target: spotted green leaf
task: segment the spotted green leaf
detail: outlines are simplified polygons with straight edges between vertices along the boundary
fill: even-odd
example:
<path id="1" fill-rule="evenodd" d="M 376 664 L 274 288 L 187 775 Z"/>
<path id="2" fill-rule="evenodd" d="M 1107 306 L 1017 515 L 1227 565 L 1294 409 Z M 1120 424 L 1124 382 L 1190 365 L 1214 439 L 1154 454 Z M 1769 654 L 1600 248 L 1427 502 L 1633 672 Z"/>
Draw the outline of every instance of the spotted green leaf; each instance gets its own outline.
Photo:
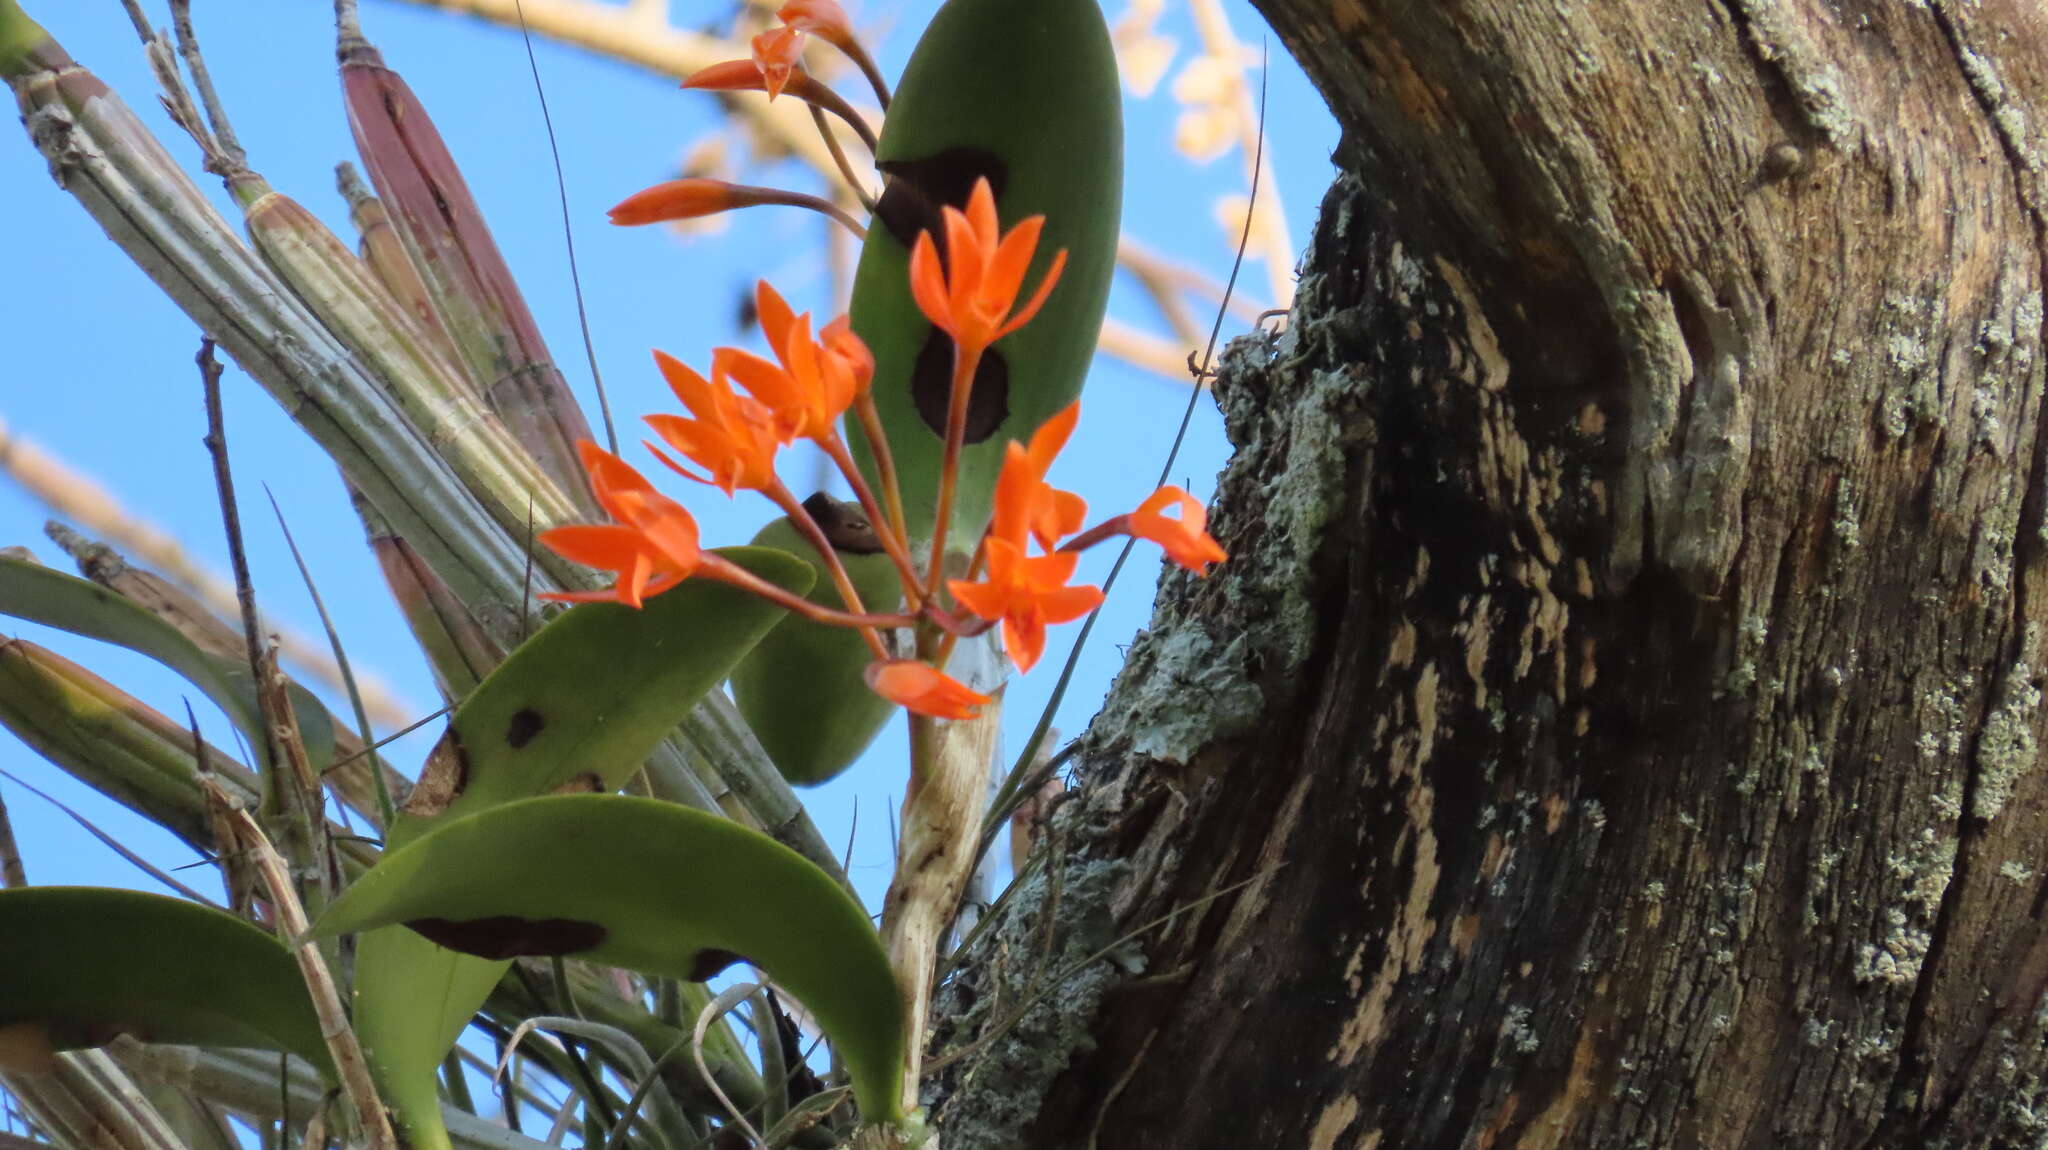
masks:
<path id="1" fill-rule="evenodd" d="M 975 384 L 950 549 L 971 552 L 990 513 L 993 486 L 1007 440 L 1022 440 L 1079 394 L 1099 333 L 1114 269 L 1121 205 L 1122 131 L 1117 65 L 1097 0 L 949 0 L 935 16 L 905 68 L 880 137 L 878 162 L 888 177 L 878 222 L 865 241 L 853 291 L 852 324 L 877 357 L 874 395 L 898 467 L 914 536 L 928 536 L 934 514 L 951 359 L 950 343 L 922 317 L 908 290 L 908 254 L 918 229 L 937 229 L 938 204 L 963 205 L 977 175 L 990 178 L 1004 228 L 1034 214 L 1047 218 L 1026 290 L 1037 283 L 1058 248 L 1069 251 L 1064 274 L 1038 319 L 994 346 Z"/>
<path id="2" fill-rule="evenodd" d="M 724 584 L 694 579 L 648 600 L 640 611 L 617 604 L 583 604 L 561 614 L 510 655 L 460 705 L 387 838 L 400 848 L 438 826 L 510 801 L 562 790 L 611 792 L 639 768 L 653 748 L 782 616 L 782 609 Z M 446 1147 L 435 1083 L 436 1068 L 504 971 L 504 963 L 460 955 L 407 930 L 370 932 L 358 944 L 356 1024 L 385 1099 L 419 1150 Z M 810 590 L 811 568 L 790 554 L 766 548 L 732 548 L 719 554 L 793 593 Z"/>
<path id="3" fill-rule="evenodd" d="M 803 1003 L 831 1039 L 869 1119 L 895 1118 L 904 1050 L 901 1004 L 885 951 L 863 908 L 821 869 L 766 836 L 704 812 L 651 800 L 610 794 L 527 799 L 447 823 L 388 855 L 326 910 L 315 929 L 326 935 L 403 923 L 445 944 L 500 959 L 518 955 L 571 955 L 659 976 L 703 980 L 738 958 L 752 962 Z"/>
<path id="4" fill-rule="evenodd" d="M 292 1052 L 332 1076 L 319 1024 L 295 960 L 276 938 L 232 915 L 184 900 L 136 891 L 85 887 L 24 887 L 0 890 L 0 1028 L 31 1027 L 55 1050 L 97 1046 L 123 1033 L 150 1042 L 259 1048 Z"/>

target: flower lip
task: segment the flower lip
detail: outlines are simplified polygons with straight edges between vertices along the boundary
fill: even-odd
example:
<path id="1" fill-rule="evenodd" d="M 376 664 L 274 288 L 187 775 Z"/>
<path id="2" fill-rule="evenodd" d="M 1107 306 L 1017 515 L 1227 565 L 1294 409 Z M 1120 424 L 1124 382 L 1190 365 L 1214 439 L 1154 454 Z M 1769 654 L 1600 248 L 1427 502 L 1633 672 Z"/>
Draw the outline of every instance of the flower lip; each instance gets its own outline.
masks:
<path id="1" fill-rule="evenodd" d="M 1178 486 L 1168 485 L 1158 489 L 1128 516 L 1129 534 L 1159 544 L 1171 560 L 1198 575 L 1205 575 L 1208 564 L 1228 559 L 1227 554 L 1206 530 L 1207 514 L 1202 504 Z M 1170 508 L 1179 510 L 1179 519 L 1169 518 L 1163 513 Z"/>
<path id="2" fill-rule="evenodd" d="M 1027 672 L 1042 656 L 1047 625 L 1071 621 L 1100 605 L 1105 593 L 1093 585 L 1067 586 L 1076 569 L 1080 556 L 1070 552 L 1027 558 L 1021 546 L 993 536 L 986 541 L 987 579 L 979 584 L 955 579 L 947 584 L 958 603 L 982 619 L 1001 620 L 1006 649 L 1020 672 Z"/>

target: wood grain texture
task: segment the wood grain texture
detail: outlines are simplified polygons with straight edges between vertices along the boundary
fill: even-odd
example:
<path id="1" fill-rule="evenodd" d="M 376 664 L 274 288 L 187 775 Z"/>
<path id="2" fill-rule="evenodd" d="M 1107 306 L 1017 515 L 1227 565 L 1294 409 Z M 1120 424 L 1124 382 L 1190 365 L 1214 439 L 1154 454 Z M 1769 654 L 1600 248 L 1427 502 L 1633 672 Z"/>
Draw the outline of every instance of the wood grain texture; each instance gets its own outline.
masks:
<path id="1" fill-rule="evenodd" d="M 1053 992 L 1014 1032 L 984 1040 L 936 1090 L 948 1145 L 1424 1147 L 2036 1147 L 2048 1133 L 2048 774 L 2036 765 L 2047 658 L 2041 353 L 2048 218 L 2048 15 L 2026 2 L 1262 0 L 1262 10 L 1329 99 L 1347 133 L 1287 336 L 1237 343 L 1216 386 L 1237 452 L 1221 484 L 1215 526 L 1234 559 L 1206 581 L 1167 575 L 1156 616 L 1079 755 L 1084 783 L 1045 839 L 1058 883 L 1035 880 L 953 994 L 947 1044 L 986 1034 L 1035 975 Z M 1181 907 L 1171 923 L 1085 967 L 1041 959 L 1145 923 Z"/>

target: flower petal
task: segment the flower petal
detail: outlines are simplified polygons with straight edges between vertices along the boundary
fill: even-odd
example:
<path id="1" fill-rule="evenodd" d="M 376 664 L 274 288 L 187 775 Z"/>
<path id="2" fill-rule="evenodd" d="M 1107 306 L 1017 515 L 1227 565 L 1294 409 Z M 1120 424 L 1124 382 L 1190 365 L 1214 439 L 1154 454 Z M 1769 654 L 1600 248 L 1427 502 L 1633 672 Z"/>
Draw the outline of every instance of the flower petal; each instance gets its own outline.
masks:
<path id="1" fill-rule="evenodd" d="M 1011 333 L 1027 324 L 1036 316 L 1057 283 L 1066 263 L 1067 249 L 1061 249 L 1055 255 L 1051 265 L 1030 301 L 1022 308 L 1014 312 L 998 333 L 997 338 Z"/>
<path id="2" fill-rule="evenodd" d="M 946 281 L 932 236 L 929 232 L 920 232 L 914 244 L 910 262 L 911 285 L 913 296 L 923 314 L 935 327 L 957 336 L 957 326 L 953 318 Z"/>

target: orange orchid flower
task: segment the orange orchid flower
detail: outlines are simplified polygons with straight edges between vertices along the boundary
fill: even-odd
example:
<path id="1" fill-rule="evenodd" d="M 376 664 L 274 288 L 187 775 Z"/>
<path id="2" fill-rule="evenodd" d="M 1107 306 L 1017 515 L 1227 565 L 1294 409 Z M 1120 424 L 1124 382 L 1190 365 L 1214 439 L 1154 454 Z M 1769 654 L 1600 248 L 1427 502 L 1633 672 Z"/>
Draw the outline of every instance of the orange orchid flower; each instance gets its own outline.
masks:
<path id="1" fill-rule="evenodd" d="M 942 719 L 969 719 L 978 717 L 979 708 L 992 701 L 991 696 L 974 691 L 922 661 L 897 659 L 871 662 L 864 671 L 864 680 L 877 695 L 919 714 Z"/>
<path id="2" fill-rule="evenodd" d="M 1225 560 L 1228 555 L 1206 531 L 1207 516 L 1203 505 L 1178 486 L 1169 485 L 1160 488 L 1128 516 L 1128 531 L 1132 536 L 1149 540 L 1160 545 L 1170 559 L 1199 575 L 1205 575 L 1208 564 Z M 1168 518 L 1162 513 L 1170 507 L 1179 509 L 1179 519 Z"/>
<path id="3" fill-rule="evenodd" d="M 837 421 L 867 387 L 873 376 L 873 360 L 865 345 L 841 320 L 828 325 L 822 342 L 811 335 L 809 314 L 797 315 L 765 280 L 757 283 L 757 314 L 778 363 L 738 349 L 722 348 L 714 350 L 714 373 L 730 375 L 773 413 L 775 430 L 785 444 L 802 437 L 822 440 L 835 434 Z"/>
<path id="4" fill-rule="evenodd" d="M 1050 418 L 1034 432 L 1028 448 L 1014 441 L 1010 442 L 994 493 L 995 507 L 989 535 L 1022 547 L 1028 534 L 1049 551 L 1057 546 L 1059 540 L 1080 530 L 1086 515 L 1086 501 L 1076 494 L 1054 488 L 1043 479 L 1079 420 L 1078 400 Z"/>
<path id="5" fill-rule="evenodd" d="M 697 525 L 686 509 L 659 493 L 635 468 L 586 440 L 577 444 L 597 502 L 617 523 L 600 525 L 569 525 L 542 532 L 538 541 L 568 560 L 615 573 L 614 587 L 607 591 L 541 593 L 540 598 L 568 602 L 619 602 L 638 609 L 649 596 L 670 588 L 694 572 L 703 562 Z"/>
<path id="6" fill-rule="evenodd" d="M 1079 561 L 1078 553 L 1061 553 L 1027 558 L 1021 546 L 993 536 L 985 542 L 988 576 L 981 584 L 952 579 L 948 585 L 958 602 L 980 618 L 1002 621 L 1006 649 L 1020 672 L 1027 672 L 1042 655 L 1047 624 L 1067 622 L 1086 613 L 1103 602 L 1104 594 L 1097 586 L 1067 587 Z"/>
<path id="7" fill-rule="evenodd" d="M 962 351 L 980 351 L 1029 322 L 1041 308 L 1065 266 L 1066 250 L 1057 252 L 1034 294 L 1020 309 L 1015 305 L 1044 226 L 1044 216 L 1029 216 L 1006 233 L 1001 233 L 993 192 L 986 178 L 977 180 L 964 213 L 948 205 L 943 211 L 947 250 L 943 268 L 932 234 L 921 231 L 913 249 L 910 266 L 912 292 L 921 310 L 932 323 L 949 334 Z"/>
<path id="8" fill-rule="evenodd" d="M 649 445 L 663 462 L 687 478 L 715 485 L 729 495 L 739 488 L 763 490 L 775 483 L 774 459 L 778 447 L 771 412 L 763 404 L 734 392 L 714 363 L 714 380 L 709 381 L 678 360 L 656 350 L 655 361 L 676 396 L 695 418 L 666 414 L 648 415 L 645 420 L 667 444 L 710 473 L 708 479 L 689 471 Z"/>
<path id="9" fill-rule="evenodd" d="M 751 40 L 753 64 L 759 69 L 765 91 L 771 101 L 781 94 L 793 72 L 800 66 L 806 30 L 795 26 L 784 26 L 761 33 Z"/>

